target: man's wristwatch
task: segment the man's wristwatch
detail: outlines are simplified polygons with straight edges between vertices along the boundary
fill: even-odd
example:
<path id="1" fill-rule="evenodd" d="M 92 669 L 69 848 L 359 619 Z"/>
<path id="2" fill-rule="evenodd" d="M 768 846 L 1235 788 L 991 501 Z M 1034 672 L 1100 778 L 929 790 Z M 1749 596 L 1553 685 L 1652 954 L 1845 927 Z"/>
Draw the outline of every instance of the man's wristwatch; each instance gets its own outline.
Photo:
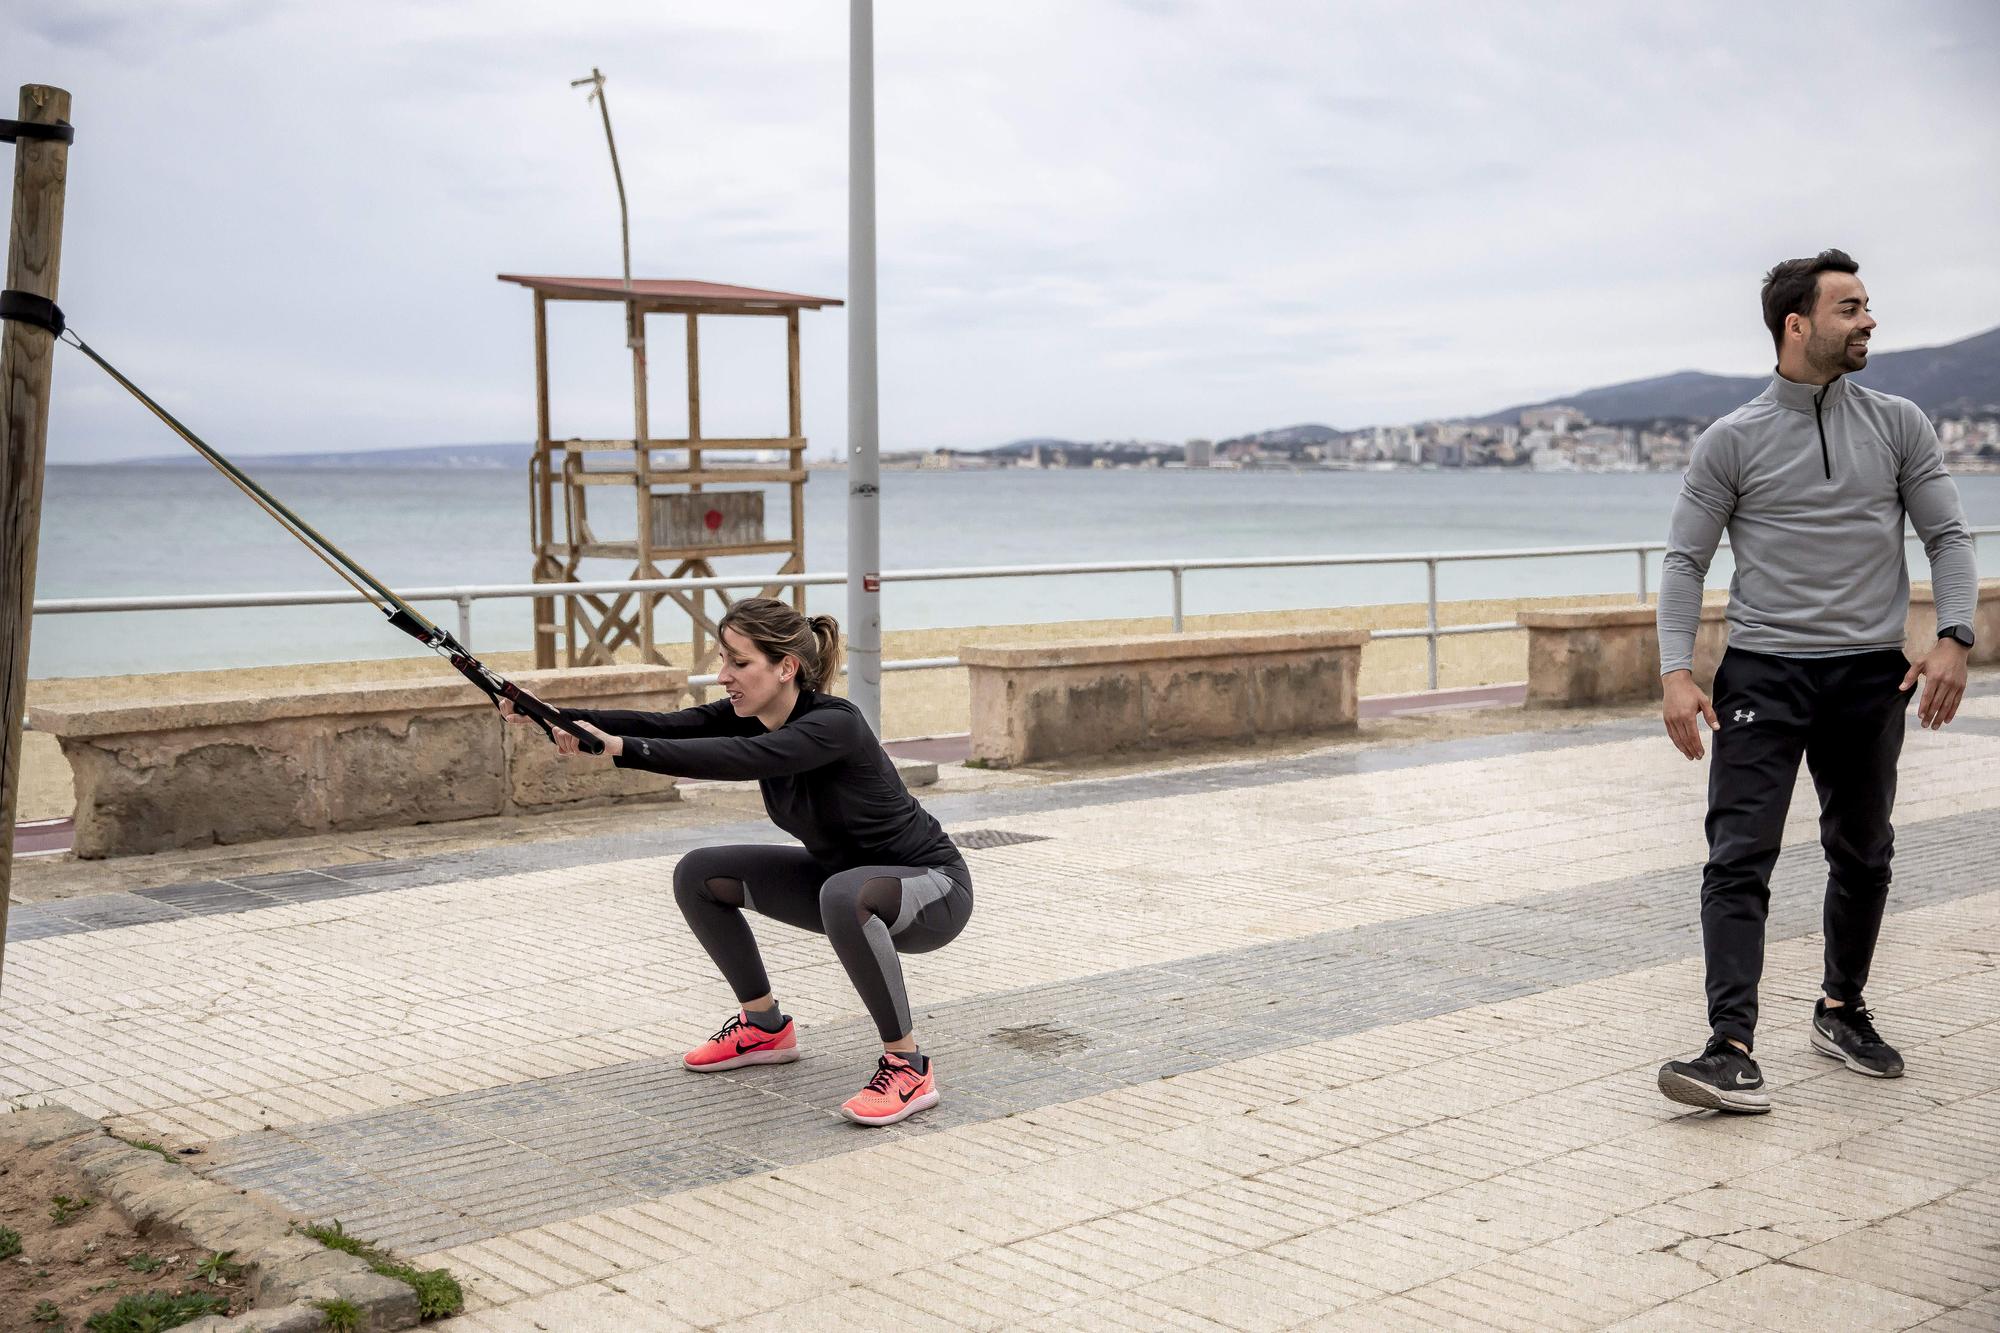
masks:
<path id="1" fill-rule="evenodd" d="M 1969 650 L 1974 646 L 1975 640 L 1973 632 L 1969 626 L 1963 625 L 1951 625 L 1940 628 L 1938 635 L 1939 639 L 1951 638 Z"/>

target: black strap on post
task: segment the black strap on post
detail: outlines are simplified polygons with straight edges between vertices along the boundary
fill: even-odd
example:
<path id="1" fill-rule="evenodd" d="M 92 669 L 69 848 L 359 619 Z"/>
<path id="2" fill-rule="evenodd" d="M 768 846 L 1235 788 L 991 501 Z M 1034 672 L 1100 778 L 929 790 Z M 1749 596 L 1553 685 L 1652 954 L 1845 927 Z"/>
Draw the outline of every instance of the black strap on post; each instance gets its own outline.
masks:
<path id="1" fill-rule="evenodd" d="M 64 315 L 52 300 L 18 289 L 0 290 L 0 320 L 14 320 L 42 328 L 58 338 L 65 331 Z"/>
<path id="2" fill-rule="evenodd" d="M 15 142 L 20 139 L 45 140 L 69 144 L 74 142 L 74 127 L 66 122 L 42 123 L 5 119 L 0 119 L 0 142 Z"/>

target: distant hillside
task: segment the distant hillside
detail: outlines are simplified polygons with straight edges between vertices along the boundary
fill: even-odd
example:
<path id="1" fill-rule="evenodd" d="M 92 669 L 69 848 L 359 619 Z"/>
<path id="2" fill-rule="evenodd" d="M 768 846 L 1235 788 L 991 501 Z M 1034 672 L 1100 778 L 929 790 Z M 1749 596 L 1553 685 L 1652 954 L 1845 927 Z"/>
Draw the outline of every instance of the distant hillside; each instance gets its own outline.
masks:
<path id="1" fill-rule="evenodd" d="M 1912 400 L 1932 416 L 2000 412 L 2000 327 L 1949 345 L 1875 353 L 1866 369 L 1853 377 L 1858 383 Z M 1768 374 L 1736 377 L 1685 371 L 1663 376 L 1590 389 L 1493 413 L 1477 420 L 1494 424 L 1515 423 L 1523 410 L 1561 403 L 1575 406 L 1597 422 L 1641 421 L 1673 417 L 1710 419 L 1724 415 L 1756 395 L 1769 382 Z"/>
<path id="2" fill-rule="evenodd" d="M 1113 457 L 1140 457 L 1180 449 L 1177 443 L 1135 440 L 1086 442 L 1050 437 L 1036 437 L 1009 442 L 1002 445 L 979 448 L 957 449 L 951 452 L 977 453 L 997 458 L 1024 458 L 1038 447 L 1044 454 L 1085 452 L 1094 456 L 1100 454 Z"/>
<path id="3" fill-rule="evenodd" d="M 1220 445 L 1252 443 L 1264 446 L 1302 446 L 1324 444 L 1343 437 L 1345 433 L 1332 427 L 1316 423 L 1308 423 L 1271 429 L 1216 442 Z"/>
<path id="4" fill-rule="evenodd" d="M 1079 448 L 1081 442 L 1051 437 L 1033 437 L 1009 442 L 1002 445 L 980 448 L 976 451 L 1004 457 L 1024 457 L 1037 447 L 1047 452 Z"/>

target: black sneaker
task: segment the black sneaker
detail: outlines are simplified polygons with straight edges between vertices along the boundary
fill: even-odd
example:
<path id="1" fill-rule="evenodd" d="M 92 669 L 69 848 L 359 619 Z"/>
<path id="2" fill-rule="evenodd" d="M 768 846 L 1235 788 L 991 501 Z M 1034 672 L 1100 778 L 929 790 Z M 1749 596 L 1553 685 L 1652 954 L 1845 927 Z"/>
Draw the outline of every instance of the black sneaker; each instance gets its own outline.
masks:
<path id="1" fill-rule="evenodd" d="M 1744 1114 L 1767 1113 L 1772 1106 L 1756 1061 L 1720 1036 L 1712 1037 L 1699 1058 L 1689 1061 L 1671 1061 L 1661 1067 L 1658 1077 L 1659 1090 L 1670 1100 L 1690 1106 Z"/>
<path id="2" fill-rule="evenodd" d="M 1882 1039 L 1873 1024 L 1871 1011 L 1857 1003 L 1830 1009 L 1823 998 L 1815 1006 L 1811 1042 L 1812 1049 L 1821 1054 L 1844 1062 L 1849 1068 L 1867 1076 L 1879 1078 L 1898 1078 L 1904 1074 L 1904 1062 L 1899 1053 Z"/>

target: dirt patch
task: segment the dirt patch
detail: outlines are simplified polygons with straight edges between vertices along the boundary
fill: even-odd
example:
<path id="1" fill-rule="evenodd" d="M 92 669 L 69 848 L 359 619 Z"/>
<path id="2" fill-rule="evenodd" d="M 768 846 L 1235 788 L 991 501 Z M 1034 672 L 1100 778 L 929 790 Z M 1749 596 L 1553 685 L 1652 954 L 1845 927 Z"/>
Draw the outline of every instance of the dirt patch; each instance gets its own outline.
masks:
<path id="1" fill-rule="evenodd" d="M 8 1232 L 19 1234 L 20 1254 L 0 1260 L 0 1330 L 45 1333 L 81 1333 L 91 1316 L 113 1309 L 122 1298 L 149 1293 L 195 1292 L 226 1302 L 204 1313 L 236 1313 L 250 1302 L 240 1277 L 224 1286 L 210 1281 L 199 1271 L 210 1255 L 167 1234 L 140 1235 L 121 1211 L 93 1192 L 80 1174 L 56 1161 L 62 1144 L 33 1148 L 0 1143 L 0 1241 L 0 1254 L 14 1248 Z"/>

